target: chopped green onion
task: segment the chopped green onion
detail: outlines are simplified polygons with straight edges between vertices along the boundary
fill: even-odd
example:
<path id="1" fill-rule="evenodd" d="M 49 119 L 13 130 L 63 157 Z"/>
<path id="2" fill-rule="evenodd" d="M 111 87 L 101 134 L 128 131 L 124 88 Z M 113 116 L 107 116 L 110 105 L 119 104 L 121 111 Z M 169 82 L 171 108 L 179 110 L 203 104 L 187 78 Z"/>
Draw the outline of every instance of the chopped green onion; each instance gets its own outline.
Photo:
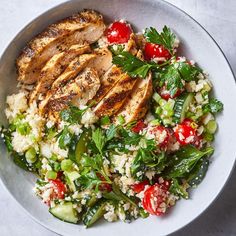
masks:
<path id="1" fill-rule="evenodd" d="M 62 161 L 61 164 L 61 169 L 64 171 L 69 171 L 72 167 L 73 162 L 69 159 L 66 159 Z"/>
<path id="2" fill-rule="evenodd" d="M 54 171 L 49 170 L 48 172 L 47 170 L 46 177 L 48 179 L 50 179 L 55 180 L 57 177 L 57 173 Z"/>
<path id="3" fill-rule="evenodd" d="M 153 94 L 153 99 L 158 103 L 161 98 L 159 94 L 156 92 Z"/>
<path id="4" fill-rule="evenodd" d="M 35 149 L 32 147 L 26 151 L 25 156 L 26 160 L 28 163 L 32 163 L 36 162 L 37 158 Z"/>
<path id="5" fill-rule="evenodd" d="M 117 119 L 118 119 L 119 124 L 121 124 L 121 125 L 125 123 L 125 120 L 123 116 L 121 115 L 119 115 Z"/>
<path id="6" fill-rule="evenodd" d="M 30 123 L 25 123 L 27 122 L 23 123 L 19 123 L 16 127 L 17 132 L 21 134 L 22 135 L 26 135 L 30 133 L 31 128 L 29 124 Z"/>
<path id="7" fill-rule="evenodd" d="M 159 105 L 162 106 L 163 106 L 168 102 L 166 100 L 162 99 L 159 100 Z"/>
<path id="8" fill-rule="evenodd" d="M 162 113 L 162 108 L 161 107 L 157 107 L 155 112 L 158 116 L 159 115 Z"/>
<path id="9" fill-rule="evenodd" d="M 105 116 L 101 118 L 100 121 L 101 125 L 109 125 L 110 124 L 110 120 L 109 116 Z"/>
<path id="10" fill-rule="evenodd" d="M 208 133 L 213 134 L 216 132 L 217 128 L 217 124 L 215 120 L 211 120 L 207 123 L 206 128 Z"/>

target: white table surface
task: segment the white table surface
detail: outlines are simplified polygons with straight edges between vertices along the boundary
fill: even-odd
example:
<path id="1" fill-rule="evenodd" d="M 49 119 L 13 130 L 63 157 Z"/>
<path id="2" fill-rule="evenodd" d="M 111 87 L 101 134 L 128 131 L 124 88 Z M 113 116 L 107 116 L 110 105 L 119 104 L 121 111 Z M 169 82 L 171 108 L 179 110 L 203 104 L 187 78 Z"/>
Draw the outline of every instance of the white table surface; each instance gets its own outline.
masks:
<path id="1" fill-rule="evenodd" d="M 181 8 L 203 25 L 214 38 L 223 50 L 233 69 L 236 75 L 236 0 L 169 0 L 167 1 Z M 236 170 L 222 193 L 216 201 L 202 216 L 186 227 L 172 236 L 198 236 L 202 235 L 211 236 L 236 236 L 236 185 L 234 182 L 236 179 Z M 60 0 L 0 0 L 0 54 L 17 33 L 21 29 L 30 21 L 43 12 L 52 7 L 64 1 Z M 7 191 L 0 185 L 0 236 L 55 236 L 56 234 L 51 232 L 33 221 L 11 197 Z"/>

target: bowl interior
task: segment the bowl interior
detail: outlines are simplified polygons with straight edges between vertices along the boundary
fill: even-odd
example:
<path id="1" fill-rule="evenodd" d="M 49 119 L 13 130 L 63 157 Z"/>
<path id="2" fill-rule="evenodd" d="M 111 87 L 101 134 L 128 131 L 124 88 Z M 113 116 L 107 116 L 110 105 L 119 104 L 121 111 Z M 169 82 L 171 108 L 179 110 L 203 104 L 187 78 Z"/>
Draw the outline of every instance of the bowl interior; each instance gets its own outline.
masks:
<path id="1" fill-rule="evenodd" d="M 191 199 L 187 201 L 183 200 L 179 201 L 176 206 L 172 209 L 168 215 L 162 218 L 154 217 L 145 220 L 139 219 L 131 224 L 117 223 L 110 224 L 106 223 L 98 224 L 94 227 L 88 230 L 84 229 L 81 225 L 75 225 L 61 222 L 49 214 L 46 207 L 34 195 L 32 189 L 35 177 L 31 174 L 25 172 L 14 165 L 8 155 L 1 141 L 1 147 L 0 176 L 3 183 L 17 201 L 40 223 L 59 234 L 68 235 L 83 233 L 83 235 L 107 235 L 112 232 L 115 235 L 130 235 L 134 234 L 139 235 L 150 235 L 155 232 L 158 235 L 166 235 L 175 231 L 181 228 L 190 222 L 203 212 L 217 196 L 223 187 L 227 180 L 233 167 L 235 160 L 235 141 L 234 134 L 236 130 L 236 123 L 232 121 L 236 115 L 236 108 L 235 104 L 236 98 L 236 90 L 234 78 L 231 70 L 226 60 L 221 52 L 210 36 L 193 20 L 181 11 L 169 4 L 162 1 L 145 0 L 102 0 L 98 1 L 92 0 L 79 0 L 67 2 L 56 7 L 38 17 L 21 31 L 10 44 L 1 58 L 0 63 L 0 123 L 6 123 L 3 111 L 5 107 L 5 102 L 6 96 L 16 90 L 16 76 L 15 61 L 20 51 L 27 42 L 38 33 L 42 31 L 47 25 L 81 10 L 85 8 L 90 9 L 94 9 L 100 12 L 104 15 L 107 22 L 117 19 L 125 19 L 131 23 L 136 31 L 140 31 L 146 27 L 152 26 L 160 29 L 165 25 L 171 27 L 178 36 L 181 42 L 180 53 L 188 58 L 196 61 L 205 70 L 210 73 L 210 78 L 214 85 L 214 92 L 217 98 L 221 100 L 224 104 L 224 112 L 218 118 L 219 130 L 214 145 L 216 149 L 207 176 L 199 187 L 191 193 Z"/>

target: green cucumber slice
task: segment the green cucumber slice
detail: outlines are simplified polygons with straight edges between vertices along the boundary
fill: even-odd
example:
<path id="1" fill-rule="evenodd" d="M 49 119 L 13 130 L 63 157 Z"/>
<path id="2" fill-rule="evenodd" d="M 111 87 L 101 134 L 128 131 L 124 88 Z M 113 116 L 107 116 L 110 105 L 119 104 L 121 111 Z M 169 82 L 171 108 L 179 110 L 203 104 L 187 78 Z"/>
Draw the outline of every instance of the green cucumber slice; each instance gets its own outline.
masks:
<path id="1" fill-rule="evenodd" d="M 78 221 L 79 220 L 77 212 L 73 207 L 73 206 L 72 202 L 66 202 L 62 204 L 58 204 L 55 206 L 50 208 L 49 211 L 53 216 L 61 220 L 70 223 L 74 223 L 75 225 Z"/>
<path id="2" fill-rule="evenodd" d="M 103 200 L 99 200 L 95 205 L 88 209 L 88 210 L 84 215 L 82 219 L 83 222 L 86 227 L 90 227 L 92 225 L 97 221 L 105 214 L 106 210 L 105 211 L 105 206 L 107 202 L 108 201 Z"/>
<path id="3" fill-rule="evenodd" d="M 177 98 L 175 103 L 174 110 L 173 121 L 176 123 L 181 123 L 185 118 L 185 114 L 189 106 L 192 101 L 193 97 L 193 93 L 185 93 L 183 94 Z"/>

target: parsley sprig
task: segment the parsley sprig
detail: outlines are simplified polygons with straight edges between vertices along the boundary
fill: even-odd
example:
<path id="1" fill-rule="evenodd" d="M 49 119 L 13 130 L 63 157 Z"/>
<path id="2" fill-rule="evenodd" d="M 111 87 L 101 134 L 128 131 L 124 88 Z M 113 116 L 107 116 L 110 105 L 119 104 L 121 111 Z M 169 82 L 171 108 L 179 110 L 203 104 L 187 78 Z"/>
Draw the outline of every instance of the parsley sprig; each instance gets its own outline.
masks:
<path id="1" fill-rule="evenodd" d="M 119 54 L 113 57 L 113 61 L 112 62 L 118 66 L 122 67 L 123 71 L 128 73 L 131 77 L 138 77 L 145 78 L 147 75 L 150 69 L 155 69 L 159 66 L 157 64 L 153 63 L 149 63 L 141 60 L 131 54 L 131 53 L 123 51 Z"/>
<path id="2" fill-rule="evenodd" d="M 176 37 L 174 33 L 166 26 L 165 25 L 161 33 L 158 33 L 158 32 L 155 28 L 151 27 L 150 28 L 146 28 L 145 31 L 144 35 L 147 41 L 151 43 L 158 44 L 163 46 L 167 49 L 168 49 L 171 54 L 173 55 L 174 45 Z"/>

